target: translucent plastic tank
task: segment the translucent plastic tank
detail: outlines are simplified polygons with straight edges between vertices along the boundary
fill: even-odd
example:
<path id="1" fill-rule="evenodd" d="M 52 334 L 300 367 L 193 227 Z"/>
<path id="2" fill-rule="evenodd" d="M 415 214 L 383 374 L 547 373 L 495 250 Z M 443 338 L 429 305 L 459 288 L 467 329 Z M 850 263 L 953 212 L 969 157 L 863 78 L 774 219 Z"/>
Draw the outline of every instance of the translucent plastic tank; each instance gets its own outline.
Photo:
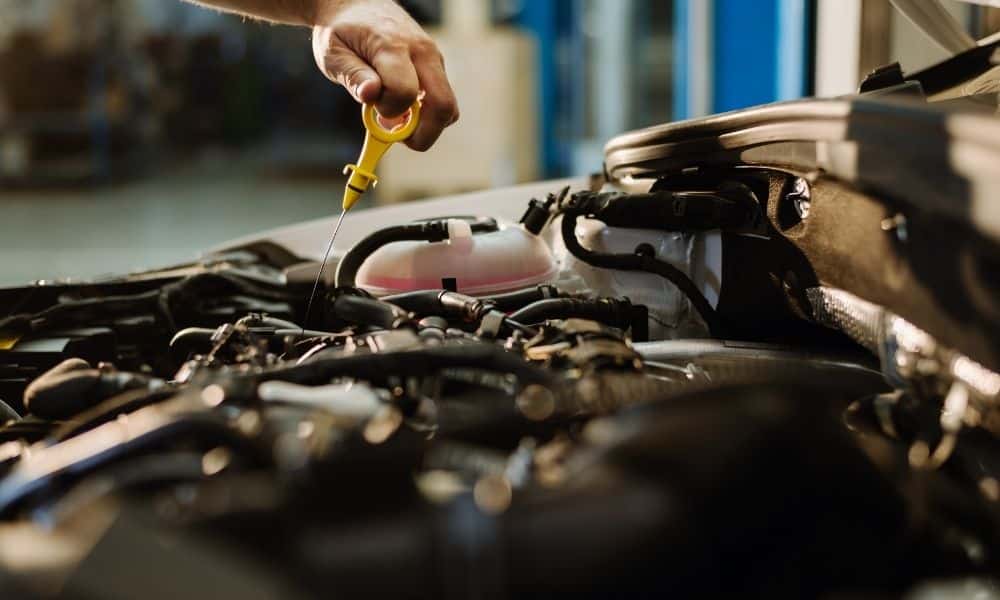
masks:
<path id="1" fill-rule="evenodd" d="M 467 221 L 456 219 L 448 221 L 449 239 L 441 242 L 406 241 L 391 243 L 376 250 L 361 266 L 355 279 L 356 285 L 377 296 L 421 289 L 443 288 L 443 280 L 454 278 L 457 285 L 457 291 L 472 295 L 484 295 L 514 290 L 547 282 L 556 277 L 558 268 L 550 249 L 543 239 L 523 229 L 520 225 L 502 224 L 497 231 L 473 234 Z"/>

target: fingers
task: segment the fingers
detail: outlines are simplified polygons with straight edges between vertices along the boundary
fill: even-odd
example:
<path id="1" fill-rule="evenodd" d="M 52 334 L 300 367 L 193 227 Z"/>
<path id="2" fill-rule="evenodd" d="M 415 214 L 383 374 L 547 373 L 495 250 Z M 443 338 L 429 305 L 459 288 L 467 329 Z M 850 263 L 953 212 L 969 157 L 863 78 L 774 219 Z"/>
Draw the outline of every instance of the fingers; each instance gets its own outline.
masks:
<path id="1" fill-rule="evenodd" d="M 382 83 L 376 71 L 353 51 L 341 44 L 331 43 L 332 29 L 328 27 L 315 27 L 313 35 L 313 53 L 317 65 L 327 78 L 345 87 L 355 100 L 362 103 L 370 103 L 379 98 L 382 93 Z"/>
<path id="2" fill-rule="evenodd" d="M 389 121 L 404 114 L 418 97 L 423 93 L 420 123 L 416 131 L 405 143 L 414 150 L 425 151 L 435 143 L 445 128 L 457 121 L 459 115 L 457 101 L 446 75 L 442 58 L 432 42 L 418 45 L 412 50 L 402 46 L 382 49 L 374 52 L 371 58 L 371 65 L 346 46 L 334 44 L 326 47 L 322 53 L 322 69 L 328 77 L 344 86 L 358 102 L 375 104 L 378 113 Z"/>
<path id="3" fill-rule="evenodd" d="M 436 45 L 396 4 L 389 2 L 384 5 L 370 4 L 349 5 L 355 9 L 339 13 L 328 25 L 313 27 L 313 51 L 317 64 L 328 78 L 344 86 L 358 102 L 374 104 L 380 115 L 390 121 L 404 114 L 422 94 L 421 122 L 406 144 L 413 149 L 423 151 L 431 147 L 445 128 L 458 119 L 457 101 L 447 78 L 442 57 Z M 381 17 L 363 12 L 374 7 L 391 11 Z M 375 27 L 372 23 L 393 24 L 391 32 Z"/>
<path id="4" fill-rule="evenodd" d="M 383 116 L 389 118 L 397 117 L 405 113 L 416 100 L 420 91 L 420 81 L 411 58 L 404 47 L 393 48 L 376 52 L 372 58 L 372 65 L 375 69 L 381 81 L 381 93 L 375 104 L 378 112 Z"/>
<path id="5" fill-rule="evenodd" d="M 381 94 L 382 87 L 381 82 L 377 76 L 359 84 L 355 89 L 356 93 L 355 98 L 361 103 L 372 103 L 376 101 Z"/>
<path id="6" fill-rule="evenodd" d="M 432 44 L 431 47 L 418 49 L 413 54 L 414 67 L 418 77 L 420 86 L 424 92 L 421 110 L 421 119 L 416 130 L 406 143 L 411 149 L 425 151 L 433 145 L 445 128 L 457 121 L 459 114 L 457 101 L 445 73 L 443 60 L 437 50 Z"/>

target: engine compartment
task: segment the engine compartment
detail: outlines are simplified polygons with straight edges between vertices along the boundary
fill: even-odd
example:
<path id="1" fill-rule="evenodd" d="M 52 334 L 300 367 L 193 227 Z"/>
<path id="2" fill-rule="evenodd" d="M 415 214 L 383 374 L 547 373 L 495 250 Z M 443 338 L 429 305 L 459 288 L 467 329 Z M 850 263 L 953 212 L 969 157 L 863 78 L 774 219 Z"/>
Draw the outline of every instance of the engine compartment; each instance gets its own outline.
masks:
<path id="1" fill-rule="evenodd" d="M 367 232 L 345 255 L 310 309 L 310 277 L 319 266 L 273 244 L 246 244 L 187 265 L 96 283 L 38 285 L 1 291 L 0 395 L 8 404 L 0 434 L 0 547 L 23 549 L 0 552 L 0 590 L 44 596 L 148 595 L 414 597 L 602 597 L 613 594 L 902 595 L 939 580 L 991 583 L 1000 550 L 999 376 L 889 307 L 864 300 L 816 272 L 809 254 L 790 242 L 805 226 L 788 190 L 812 199 L 815 220 L 828 185 L 787 171 L 757 168 L 687 173 L 657 179 L 639 190 L 610 185 L 552 189 L 546 198 L 506 198 L 524 211 L 520 221 L 446 216 Z M 416 252 L 506 230 L 541 240 L 559 269 L 545 282 L 483 290 L 442 268 L 427 270 L 408 291 L 364 284 L 361 267 L 379 252 L 405 242 Z M 715 266 L 694 248 L 721 243 L 723 258 Z M 713 276 L 727 283 L 711 291 Z"/>

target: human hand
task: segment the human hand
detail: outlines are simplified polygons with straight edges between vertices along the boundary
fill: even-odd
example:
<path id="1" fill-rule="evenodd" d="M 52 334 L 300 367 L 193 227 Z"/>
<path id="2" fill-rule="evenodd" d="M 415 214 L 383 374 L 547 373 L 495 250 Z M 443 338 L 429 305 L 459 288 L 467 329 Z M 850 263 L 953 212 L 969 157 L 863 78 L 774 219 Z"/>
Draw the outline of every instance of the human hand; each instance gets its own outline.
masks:
<path id="1" fill-rule="evenodd" d="M 420 121 L 416 130 L 404 143 L 412 149 L 423 151 L 431 147 L 446 127 L 458 120 L 459 113 L 456 99 L 446 75 L 443 58 L 434 41 L 400 6 L 391 0 L 319 0 L 312 40 L 314 57 L 320 70 L 331 80 L 344 86 L 358 102 L 373 103 L 381 116 L 389 120 L 402 116 L 422 93 Z"/>

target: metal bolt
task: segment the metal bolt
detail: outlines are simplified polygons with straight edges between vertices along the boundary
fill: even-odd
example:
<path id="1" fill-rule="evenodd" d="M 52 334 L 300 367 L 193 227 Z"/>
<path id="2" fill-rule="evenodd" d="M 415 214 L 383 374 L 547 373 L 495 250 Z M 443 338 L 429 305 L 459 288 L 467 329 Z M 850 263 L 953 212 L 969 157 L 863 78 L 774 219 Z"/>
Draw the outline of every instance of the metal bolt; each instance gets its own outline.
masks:
<path id="1" fill-rule="evenodd" d="M 787 194 L 786 198 L 791 201 L 796 212 L 800 219 L 806 219 L 809 215 L 811 207 L 811 192 L 807 181 L 802 178 L 796 178 L 793 183 L 793 189 Z"/>

